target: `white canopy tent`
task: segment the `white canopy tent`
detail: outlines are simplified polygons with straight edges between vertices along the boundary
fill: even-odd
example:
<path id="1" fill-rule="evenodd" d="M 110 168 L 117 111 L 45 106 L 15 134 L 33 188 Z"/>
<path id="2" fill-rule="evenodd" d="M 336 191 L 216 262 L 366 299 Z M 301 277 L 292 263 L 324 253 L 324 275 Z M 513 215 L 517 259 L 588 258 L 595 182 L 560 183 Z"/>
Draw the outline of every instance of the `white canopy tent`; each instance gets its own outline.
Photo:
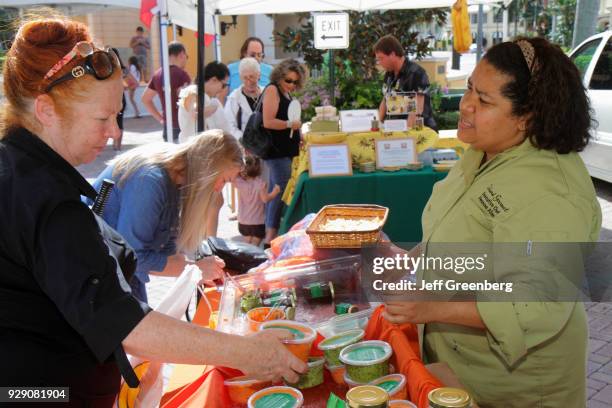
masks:
<path id="1" fill-rule="evenodd" d="M 70 16 L 81 15 L 98 11 L 102 9 L 107 9 L 119 7 L 140 8 L 140 0 L 45 0 L 0 0 L 0 6 L 5 7 L 26 8 L 40 6 L 50 6 L 56 8 L 64 14 Z"/>
<path id="2" fill-rule="evenodd" d="M 455 0 L 302 0 L 298 1 L 276 0 L 204 0 L 205 20 L 205 32 L 210 33 L 217 33 L 218 18 L 213 20 L 213 16 L 226 15 L 279 14 L 325 11 L 357 11 L 380 10 L 409 9 L 445 7 L 451 7 Z M 166 0 L 168 17 L 170 22 L 182 21 L 182 26 L 192 29 L 197 30 L 197 8 L 197 0 Z M 506 6 L 514 0 L 468 0 L 469 5 L 480 5 L 496 3 L 502 3 Z M 504 32 L 507 32 L 507 18 L 504 18 Z"/>
<path id="3" fill-rule="evenodd" d="M 429 8 L 444 7 L 450 7 L 456 0 L 302 0 L 298 1 L 276 0 L 204 0 L 205 11 L 207 16 L 206 23 L 207 32 L 214 32 L 212 15 L 240 15 L 263 14 L 283 14 L 303 12 L 330 11 L 345 11 L 349 10 L 358 11 Z M 169 20 L 172 22 L 197 31 L 197 6 L 198 0 L 166 0 Z M 471 0 L 467 2 L 471 5 L 499 3 L 509 4 L 512 0 Z"/>
<path id="4" fill-rule="evenodd" d="M 213 19 L 213 15 L 283 14 L 288 13 L 326 11 L 345 11 L 350 10 L 359 11 L 450 7 L 456 0 L 302 0 L 298 1 L 276 0 L 204 0 L 205 17 L 204 22 L 204 31 L 208 33 L 217 33 L 216 26 L 218 22 Z M 198 0 L 158 0 L 161 17 L 161 25 L 163 29 L 172 23 L 197 31 L 198 27 Z M 92 7 L 119 7 L 140 8 L 140 0 L 2 0 L 2 5 L 6 7 L 29 7 L 39 5 L 53 5 L 67 7 L 87 6 Z M 169 79 L 166 30 L 162 29 L 162 62 L 164 69 L 164 82 L 168 83 Z M 481 4 L 502 3 L 507 6 L 512 0 L 468 0 L 469 5 Z M 170 87 L 165 86 L 167 95 L 165 97 L 167 107 L 170 102 Z M 172 134 L 171 119 L 166 123 L 168 135 Z"/>
<path id="5" fill-rule="evenodd" d="M 315 11 L 331 11 L 352 10 L 357 11 L 380 10 L 411 9 L 445 7 L 449 7 L 453 4 L 455 0 L 303 0 L 299 1 L 275 0 L 255 0 L 251 1 L 239 0 L 205 0 L 206 9 L 211 8 L 215 13 L 225 15 L 256 14 L 276 14 Z M 498 2 L 503 0 L 472 0 L 468 4 L 482 4 Z"/>

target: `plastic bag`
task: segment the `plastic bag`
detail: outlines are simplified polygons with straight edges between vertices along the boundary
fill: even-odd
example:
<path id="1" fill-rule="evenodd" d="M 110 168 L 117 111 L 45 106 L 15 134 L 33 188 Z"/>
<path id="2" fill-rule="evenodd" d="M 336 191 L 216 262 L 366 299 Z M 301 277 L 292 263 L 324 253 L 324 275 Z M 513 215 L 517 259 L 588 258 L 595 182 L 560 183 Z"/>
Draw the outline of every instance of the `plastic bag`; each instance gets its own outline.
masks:
<path id="1" fill-rule="evenodd" d="M 163 391 L 163 370 L 164 364 L 160 362 L 149 362 L 137 356 L 129 356 L 129 360 L 137 375 L 140 379 L 140 386 L 135 389 L 129 388 L 126 383 L 122 383 L 116 406 L 120 408 L 151 407 L 159 406 Z M 194 264 L 187 266 L 155 309 L 155 311 L 177 319 L 181 318 L 188 306 L 196 286 L 201 279 L 203 272 Z"/>
<path id="2" fill-rule="evenodd" d="M 215 237 L 210 237 L 207 241 L 200 246 L 200 253 L 207 254 L 207 247 L 212 255 L 216 255 L 224 261 L 228 269 L 241 273 L 244 273 L 268 260 L 268 258 L 263 250 L 256 246 L 251 244 L 223 239 Z"/>

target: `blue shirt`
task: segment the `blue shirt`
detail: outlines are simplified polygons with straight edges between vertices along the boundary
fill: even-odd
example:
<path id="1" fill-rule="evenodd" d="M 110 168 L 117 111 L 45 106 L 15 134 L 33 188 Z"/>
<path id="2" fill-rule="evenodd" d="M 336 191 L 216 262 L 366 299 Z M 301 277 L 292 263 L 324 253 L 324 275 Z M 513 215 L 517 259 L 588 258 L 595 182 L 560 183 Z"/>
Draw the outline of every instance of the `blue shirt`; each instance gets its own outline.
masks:
<path id="1" fill-rule="evenodd" d="M 149 281 L 149 271 L 161 271 L 165 268 L 168 256 L 176 254 L 176 246 L 175 242 L 178 229 L 180 197 L 178 188 L 171 180 L 166 170 L 160 167 L 144 167 L 136 171 L 126 180 L 119 184 L 119 175 L 112 177 L 113 166 L 108 166 L 98 177 L 94 183 L 94 188 L 98 190 L 104 178 L 111 179 L 116 183 L 109 196 L 103 211 L 103 219 L 112 227 L 117 230 L 134 249 L 138 259 L 135 275 L 140 281 L 145 283 Z"/>
<path id="2" fill-rule="evenodd" d="M 239 68 L 240 60 L 235 62 L 228 65 L 229 73 L 230 71 L 229 86 L 229 93 L 238 88 L 241 84 L 239 72 Z M 272 66 L 262 62 L 260 65 L 260 79 L 258 84 L 262 88 L 269 84 L 270 81 L 269 78 L 273 68 Z"/>

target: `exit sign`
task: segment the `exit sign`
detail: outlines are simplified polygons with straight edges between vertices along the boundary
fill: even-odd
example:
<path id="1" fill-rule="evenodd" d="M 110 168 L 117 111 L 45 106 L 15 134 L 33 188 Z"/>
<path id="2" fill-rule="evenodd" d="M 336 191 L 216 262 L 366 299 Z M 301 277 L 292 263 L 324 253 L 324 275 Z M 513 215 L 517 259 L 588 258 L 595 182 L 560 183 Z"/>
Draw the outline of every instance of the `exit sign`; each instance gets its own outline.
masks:
<path id="1" fill-rule="evenodd" d="M 349 45 L 349 18 L 348 13 L 321 13 L 314 15 L 314 44 L 316 49 L 346 49 Z"/>

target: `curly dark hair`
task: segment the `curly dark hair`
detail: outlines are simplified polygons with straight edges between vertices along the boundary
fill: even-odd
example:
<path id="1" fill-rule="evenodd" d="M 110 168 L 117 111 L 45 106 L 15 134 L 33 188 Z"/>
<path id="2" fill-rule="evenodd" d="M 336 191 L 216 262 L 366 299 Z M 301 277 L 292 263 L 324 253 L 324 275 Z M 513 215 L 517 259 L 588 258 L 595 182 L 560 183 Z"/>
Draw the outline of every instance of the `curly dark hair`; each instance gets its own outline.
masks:
<path id="1" fill-rule="evenodd" d="M 258 177 L 261 176 L 262 171 L 261 164 L 261 160 L 259 157 L 251 155 L 245 155 L 245 162 L 243 168 L 241 169 L 240 176 L 245 179 Z"/>
<path id="2" fill-rule="evenodd" d="M 303 65 L 298 61 L 294 59 L 287 59 L 275 66 L 270 75 L 270 82 L 278 85 L 285 77 L 287 73 L 291 71 L 296 73 L 299 78 L 299 84 L 296 85 L 296 90 L 302 89 L 304 85 L 306 80 L 307 72 Z"/>
<path id="3" fill-rule="evenodd" d="M 509 76 L 511 80 L 503 87 L 502 94 L 512 102 L 512 114 L 516 116 L 528 115 L 526 133 L 533 145 L 541 149 L 554 150 L 561 154 L 582 151 L 589 141 L 590 137 L 589 129 L 593 123 L 589 101 L 578 70 L 575 65 L 559 47 L 542 38 L 519 38 L 515 41 L 522 40 L 527 41 L 534 47 L 535 55 L 534 68 L 531 73 L 519 45 L 515 42 L 506 42 L 498 44 L 489 49 L 483 58 L 499 71 Z"/>

